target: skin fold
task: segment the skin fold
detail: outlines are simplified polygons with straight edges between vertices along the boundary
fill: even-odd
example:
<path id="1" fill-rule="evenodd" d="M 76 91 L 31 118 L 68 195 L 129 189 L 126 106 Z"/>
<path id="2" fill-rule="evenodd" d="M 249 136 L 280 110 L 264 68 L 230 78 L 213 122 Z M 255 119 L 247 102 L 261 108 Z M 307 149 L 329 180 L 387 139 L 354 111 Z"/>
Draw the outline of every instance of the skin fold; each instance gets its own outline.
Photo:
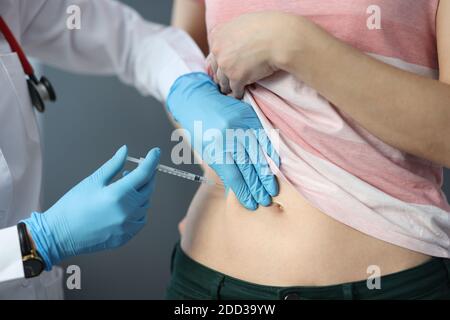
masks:
<path id="1" fill-rule="evenodd" d="M 367 279 L 369 266 L 379 266 L 382 276 L 419 265 L 430 259 L 430 257 L 368 236 L 333 219 L 313 207 L 286 181 L 279 176 L 280 192 L 270 207 L 261 207 L 252 213 L 241 206 L 232 192 L 226 194 L 222 188 L 202 185 L 196 194 L 184 220 L 180 226 L 182 233 L 181 247 L 192 258 L 204 265 L 231 276 L 254 283 L 274 286 L 315 285 L 327 285 Z M 416 80 L 423 88 L 414 92 L 435 90 L 437 97 L 427 93 L 427 99 L 434 99 L 437 111 L 442 110 L 441 116 L 448 116 L 443 102 L 450 93 L 444 81 L 449 78 L 445 69 L 441 74 L 441 82 L 425 79 L 399 71 L 386 65 L 362 57 L 362 54 L 332 38 L 331 43 L 321 42 L 329 37 L 324 31 L 318 29 L 311 33 L 311 47 L 327 45 L 344 61 L 326 72 L 327 76 L 334 74 L 329 80 L 320 79 L 320 63 L 305 70 L 297 66 L 297 59 L 290 60 L 291 55 L 281 49 L 282 45 L 276 44 L 268 57 L 255 47 L 251 68 L 267 62 L 261 73 L 238 73 L 230 78 L 228 91 L 277 69 L 287 70 L 318 90 L 337 105 L 350 105 L 347 110 L 351 115 L 351 110 L 369 98 L 380 100 L 370 102 L 381 105 L 378 117 L 394 112 L 392 104 L 384 106 L 382 98 L 388 94 L 386 86 L 397 85 L 401 96 L 403 86 L 409 86 Z M 415 97 L 417 101 L 410 101 L 408 119 L 390 116 L 391 121 L 380 125 L 380 121 L 368 112 L 355 112 L 356 119 L 367 126 L 373 133 L 403 150 L 413 150 L 415 154 L 447 164 L 447 152 L 436 146 L 429 148 L 405 142 L 405 136 L 413 134 L 422 143 L 438 136 L 436 132 L 419 133 L 401 123 L 417 124 L 423 107 L 419 102 L 426 98 Z M 198 11 L 205 12 L 202 4 L 188 0 L 176 0 L 174 10 L 173 25 L 187 30 L 204 50 L 209 47 L 206 37 L 204 16 L 199 20 Z M 380 84 L 364 83 L 363 76 L 368 70 L 364 68 L 372 68 L 370 72 L 378 71 Z M 369 93 L 356 97 L 348 92 L 356 90 L 367 91 L 365 85 L 381 92 L 381 97 L 375 98 Z M 306 60 L 310 54 L 330 69 L 328 58 L 319 55 L 312 49 L 303 49 Z M 296 17 L 284 23 L 291 23 L 293 28 L 316 28 L 312 26 L 305 27 L 303 21 L 296 27 Z M 447 131 L 429 116 L 426 120 L 437 130 Z M 219 179 L 210 168 L 204 167 L 205 175 L 211 179 Z M 441 58 L 441 67 L 449 70 L 446 58 Z M 338 68 L 345 63 L 351 70 L 344 73 Z M 343 94 L 331 89 L 337 82 Z M 446 42 L 450 40 L 440 41 L 440 57 Z M 441 30 L 439 38 L 450 38 Z M 273 30 L 290 30 L 273 25 Z M 265 40 L 258 37 L 257 45 L 262 45 Z M 241 29 L 241 36 L 245 36 L 245 29 Z M 354 77 L 348 76 L 348 72 L 352 72 Z M 356 77 L 357 81 L 346 81 Z M 439 22 L 444 15 L 440 12 Z M 344 78 L 338 74 L 347 74 Z M 392 96 L 385 98 L 392 101 Z"/>

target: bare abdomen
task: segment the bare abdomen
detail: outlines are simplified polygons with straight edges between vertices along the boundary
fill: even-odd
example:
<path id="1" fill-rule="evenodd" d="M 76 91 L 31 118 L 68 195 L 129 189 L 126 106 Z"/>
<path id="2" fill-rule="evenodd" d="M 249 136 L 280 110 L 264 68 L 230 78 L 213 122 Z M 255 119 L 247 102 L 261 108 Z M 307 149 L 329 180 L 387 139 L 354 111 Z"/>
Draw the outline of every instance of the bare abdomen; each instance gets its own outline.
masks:
<path id="1" fill-rule="evenodd" d="M 224 190 L 218 187 L 202 186 L 194 197 L 185 220 L 181 246 L 184 251 L 192 258 L 200 263 L 225 274 L 247 281 L 259 284 L 277 286 L 302 286 L 327 285 L 362 280 L 368 277 L 367 268 L 373 264 L 379 267 L 383 275 L 407 269 L 418 265 L 428 260 L 428 256 L 399 247 L 368 236 L 333 219 L 309 205 L 286 181 L 280 181 L 280 195 L 273 200 L 278 203 L 266 208 L 261 207 L 255 212 L 248 211 L 241 206 L 232 192 L 225 196 Z M 218 178 L 208 168 L 205 173 L 210 177 Z"/>

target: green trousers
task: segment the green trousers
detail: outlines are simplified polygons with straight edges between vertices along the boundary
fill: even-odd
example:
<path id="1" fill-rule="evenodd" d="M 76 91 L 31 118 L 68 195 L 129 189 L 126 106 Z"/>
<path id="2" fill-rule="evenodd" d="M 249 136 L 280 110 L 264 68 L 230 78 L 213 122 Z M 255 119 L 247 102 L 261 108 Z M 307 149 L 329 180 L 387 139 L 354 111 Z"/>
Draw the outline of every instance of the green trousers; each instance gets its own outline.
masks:
<path id="1" fill-rule="evenodd" d="M 380 277 L 378 287 L 376 281 L 362 281 L 328 286 L 308 287 L 304 286 L 284 287 L 265 286 L 249 283 L 220 273 L 198 263 L 186 255 L 178 244 L 174 250 L 172 257 L 172 278 L 167 291 L 166 298 L 172 300 L 280 300 L 313 300 L 318 299 L 335 300 L 364 300 L 369 299 L 374 300 L 397 299 L 407 300 L 414 299 L 441 299 L 450 300 L 450 261 L 446 259 L 434 258 L 422 265 L 404 271 Z"/>

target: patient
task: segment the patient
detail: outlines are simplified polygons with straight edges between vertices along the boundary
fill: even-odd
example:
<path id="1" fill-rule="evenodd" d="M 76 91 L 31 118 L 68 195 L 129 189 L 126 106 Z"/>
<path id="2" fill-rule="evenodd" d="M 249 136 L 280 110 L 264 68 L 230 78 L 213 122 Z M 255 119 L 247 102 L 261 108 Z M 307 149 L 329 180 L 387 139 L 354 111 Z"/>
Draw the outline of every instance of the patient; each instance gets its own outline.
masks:
<path id="1" fill-rule="evenodd" d="M 388 230 L 395 219 L 390 220 L 383 208 L 370 207 L 368 202 L 340 186 L 340 179 L 347 180 L 363 193 L 381 195 L 388 205 L 392 199 L 394 211 L 399 197 L 395 192 L 383 194 L 377 187 L 380 180 L 344 171 L 339 159 L 329 160 L 334 156 L 346 158 L 337 140 L 344 131 L 348 139 L 370 141 L 373 147 L 352 150 L 357 170 L 369 169 L 362 157 L 367 151 L 387 166 L 394 166 L 393 174 L 408 170 L 408 156 L 402 164 L 394 164 L 389 157 L 391 149 L 349 119 L 332 108 L 330 104 L 311 89 L 302 86 L 289 74 L 277 74 L 249 88 L 244 99 L 254 107 L 265 128 L 281 128 L 281 144 L 279 152 L 282 165 L 277 175 L 281 190 L 270 207 L 260 207 L 255 212 L 247 211 L 230 191 L 227 195 L 222 187 L 202 185 L 194 197 L 182 226 L 182 241 L 174 254 L 172 279 L 167 296 L 171 299 L 275 299 L 322 298 L 327 299 L 450 298 L 450 291 L 444 263 L 440 259 L 432 258 L 431 250 L 417 250 L 406 225 L 402 230 Z M 204 53 L 208 54 L 207 31 L 216 25 L 253 10 L 279 10 L 305 13 L 328 27 L 331 23 L 320 14 L 320 9 L 311 2 L 268 1 L 206 0 L 206 6 L 202 1 L 175 0 L 173 25 L 185 29 L 195 40 Z M 333 115 L 333 121 L 320 128 L 312 128 L 310 120 L 301 118 L 296 107 L 309 101 Z M 427 179 L 432 175 L 429 163 L 424 161 L 422 185 L 439 198 L 429 205 L 448 210 L 448 205 L 434 186 L 440 182 L 428 183 Z M 329 173 L 327 167 L 315 166 L 310 154 L 332 162 L 341 168 Z M 375 269 L 375 276 L 381 276 L 381 290 L 369 290 L 366 281 Z M 286 111 L 290 119 L 296 119 L 296 127 L 286 128 L 287 121 L 279 114 Z M 204 170 L 207 177 L 220 181 L 213 171 L 205 165 Z M 394 189 L 397 179 L 383 176 Z M 359 215 L 359 219 L 349 219 L 350 214 Z M 415 160 L 416 169 L 420 160 Z M 412 205 L 406 208 L 418 209 Z"/>

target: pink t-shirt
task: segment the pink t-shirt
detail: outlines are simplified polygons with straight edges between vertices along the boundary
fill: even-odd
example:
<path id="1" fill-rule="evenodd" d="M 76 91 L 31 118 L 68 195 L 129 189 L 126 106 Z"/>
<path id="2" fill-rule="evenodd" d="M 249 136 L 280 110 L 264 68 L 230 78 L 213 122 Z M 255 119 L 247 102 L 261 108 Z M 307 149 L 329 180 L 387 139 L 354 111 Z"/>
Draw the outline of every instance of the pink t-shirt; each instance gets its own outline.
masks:
<path id="1" fill-rule="evenodd" d="M 281 161 L 280 173 L 314 206 L 337 220 L 369 235 L 416 251 L 435 256 L 450 257 L 450 207 L 442 190 L 442 167 L 429 161 L 403 152 L 386 144 L 356 123 L 353 119 L 336 108 L 314 90 L 287 73 L 278 73 L 249 87 L 244 99 L 253 106 L 266 129 L 279 129 L 281 139 L 279 150 Z M 383 62 L 426 77 L 438 78 L 438 66 L 435 20 L 439 1 L 434 0 L 255 0 L 206 0 L 206 18 L 208 31 L 218 25 L 245 13 L 274 10 L 305 16 L 339 39 Z"/>

